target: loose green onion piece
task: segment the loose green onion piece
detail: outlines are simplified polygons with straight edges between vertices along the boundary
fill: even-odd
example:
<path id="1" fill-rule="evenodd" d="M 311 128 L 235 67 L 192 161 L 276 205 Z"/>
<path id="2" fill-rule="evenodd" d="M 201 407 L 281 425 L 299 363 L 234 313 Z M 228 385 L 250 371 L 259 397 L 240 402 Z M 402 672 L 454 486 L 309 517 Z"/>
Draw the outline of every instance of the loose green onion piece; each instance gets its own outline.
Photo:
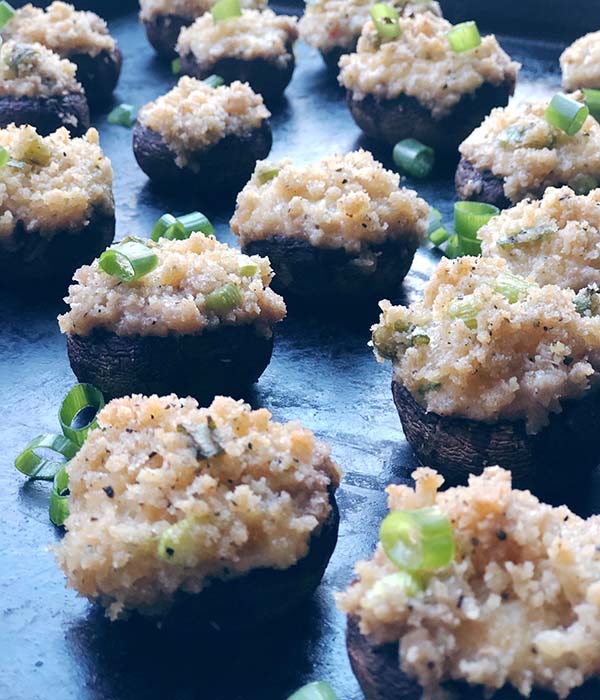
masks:
<path id="1" fill-rule="evenodd" d="M 522 278 L 509 273 L 501 273 L 497 278 L 493 287 L 495 291 L 505 297 L 511 304 L 519 301 L 526 297 L 529 291 L 538 285 L 529 282 Z"/>
<path id="2" fill-rule="evenodd" d="M 269 181 L 273 179 L 279 174 L 280 170 L 279 168 L 266 166 L 265 168 L 258 171 L 257 176 L 260 185 L 262 185 Z"/>
<path id="3" fill-rule="evenodd" d="M 80 446 L 84 443 L 89 431 L 97 426 L 96 417 L 97 413 L 104 407 L 105 403 L 103 395 L 97 388 L 90 384 L 76 384 L 67 394 L 63 400 L 59 412 L 59 421 L 65 436 Z"/>
<path id="4" fill-rule="evenodd" d="M 441 213 L 437 209 L 432 207 L 428 219 L 428 228 L 427 235 L 434 246 L 439 246 L 449 239 L 452 234 L 443 226 Z"/>
<path id="5" fill-rule="evenodd" d="M 204 79 L 203 83 L 204 82 L 211 87 L 216 88 L 224 85 L 225 83 L 224 79 L 221 76 L 213 74 Z"/>
<path id="6" fill-rule="evenodd" d="M 460 257 L 462 255 L 460 241 L 458 236 L 455 234 L 449 238 L 445 251 L 444 250 L 445 254 L 448 258 L 452 259 Z"/>
<path id="7" fill-rule="evenodd" d="M 557 93 L 552 99 L 545 113 L 544 118 L 550 124 L 560 129 L 571 137 L 580 131 L 589 115 L 589 108 L 585 105 L 561 93 Z"/>
<path id="8" fill-rule="evenodd" d="M 474 239 L 466 238 L 458 235 L 459 243 L 459 255 L 462 256 L 468 255 L 471 256 L 479 256 L 481 253 L 481 242 L 478 238 Z"/>
<path id="9" fill-rule="evenodd" d="M 583 90 L 585 101 L 585 103 L 593 117 L 598 121 L 600 121 L 600 90 L 584 88 Z"/>
<path id="10" fill-rule="evenodd" d="M 417 178 L 425 178 L 430 174 L 433 168 L 435 157 L 434 150 L 415 139 L 409 138 L 401 141 L 396 144 L 393 150 L 393 160 L 399 170 L 404 173 Z"/>
<path id="11" fill-rule="evenodd" d="M 468 238 L 472 240 L 477 240 L 477 234 L 480 228 L 486 224 L 491 218 L 498 215 L 501 211 L 496 207 L 489 204 L 477 202 L 466 202 L 463 201 L 455 203 L 454 209 L 454 224 L 455 230 L 460 238 Z"/>
<path id="12" fill-rule="evenodd" d="M 241 8 L 239 0 L 220 0 L 213 5 L 210 11 L 215 23 L 237 17 L 241 16 L 242 14 Z"/>
<path id="13" fill-rule="evenodd" d="M 136 281 L 152 271 L 158 264 L 158 258 L 149 247 L 138 241 L 131 240 L 122 242 L 104 251 L 99 259 L 99 267 L 106 273 L 117 277 L 126 282 Z"/>
<path id="14" fill-rule="evenodd" d="M 4 27 L 10 19 L 14 16 L 15 12 L 14 8 L 5 0 L 0 1 L 0 29 Z"/>
<path id="15" fill-rule="evenodd" d="M 61 528 L 69 515 L 69 479 L 65 466 L 56 473 L 50 495 L 49 515 L 52 523 Z"/>
<path id="16" fill-rule="evenodd" d="M 429 239 L 434 246 L 438 247 L 450 239 L 452 235 L 444 226 L 440 226 L 440 227 L 433 231 L 429 235 Z"/>
<path id="17" fill-rule="evenodd" d="M 481 43 L 481 37 L 476 22 L 472 21 L 467 21 L 454 26 L 447 34 L 451 48 L 454 52 L 459 53 L 465 52 L 477 48 Z"/>
<path id="18" fill-rule="evenodd" d="M 480 310 L 479 306 L 474 300 L 472 295 L 453 299 L 448 306 L 448 313 L 451 318 L 462 320 L 469 329 L 474 330 L 477 328 L 477 316 Z"/>
<path id="19" fill-rule="evenodd" d="M 214 234 L 214 227 L 206 216 L 200 212 L 197 211 L 178 217 L 178 221 L 183 225 L 188 236 L 194 232 L 201 232 L 207 236 Z"/>
<path id="20" fill-rule="evenodd" d="M 28 142 L 23 154 L 23 159 L 26 163 L 43 166 L 49 165 L 51 158 L 51 153 L 49 148 L 40 136 L 36 135 L 36 137 Z"/>
<path id="21" fill-rule="evenodd" d="M 233 283 L 228 283 L 219 289 L 208 294 L 205 299 L 205 303 L 207 310 L 212 311 L 219 314 L 223 314 L 227 313 L 240 304 L 242 300 L 242 296 L 238 287 Z"/>
<path id="22" fill-rule="evenodd" d="M 374 596 L 383 595 L 385 598 L 387 592 L 394 593 L 398 588 L 405 593 L 406 597 L 412 597 L 423 591 L 423 582 L 416 574 L 405 571 L 399 571 L 393 574 L 390 574 L 377 581 L 371 590 Z"/>
<path id="23" fill-rule="evenodd" d="M 124 103 L 112 109 L 107 118 L 107 119 L 110 124 L 123 126 L 129 128 L 133 126 L 136 120 L 136 110 L 132 105 Z"/>
<path id="24" fill-rule="evenodd" d="M 289 697 L 288 700 L 338 700 L 338 696 L 327 682 L 321 681 L 309 683 L 298 690 Z"/>
<path id="25" fill-rule="evenodd" d="M 239 272 L 240 276 L 247 277 L 252 277 L 257 272 L 258 268 L 254 263 L 250 263 L 240 267 L 240 271 Z"/>
<path id="26" fill-rule="evenodd" d="M 593 177 L 584 173 L 580 173 L 573 177 L 568 183 L 569 187 L 578 195 L 586 195 L 590 192 L 598 187 L 598 181 Z"/>
<path id="27" fill-rule="evenodd" d="M 165 236 L 166 232 L 173 226 L 177 223 L 177 219 L 170 213 L 166 213 L 160 217 L 154 226 L 151 233 L 151 239 L 154 241 L 158 241 L 161 237 Z"/>
<path id="28" fill-rule="evenodd" d="M 182 69 L 181 60 L 180 58 L 177 58 L 171 61 L 171 70 L 173 75 L 178 75 L 180 74 Z"/>
<path id="29" fill-rule="evenodd" d="M 451 523 L 445 514 L 437 507 L 428 507 L 412 511 L 393 511 L 383 520 L 380 531 L 380 540 L 387 557 L 401 569 L 409 571 L 428 571 L 447 566 L 454 559 L 455 547 Z"/>
<path id="30" fill-rule="evenodd" d="M 181 240 L 186 239 L 194 232 L 201 232 L 206 236 L 214 234 L 214 229 L 211 223 L 205 215 L 199 212 L 194 212 L 175 218 L 172 214 L 166 213 L 157 221 L 152 230 L 151 237 L 152 241 L 157 241 L 162 237 L 172 240 L 177 239 Z"/>
<path id="31" fill-rule="evenodd" d="M 8 152 L 5 148 L 0 146 L 0 167 L 4 167 L 9 161 L 10 160 L 10 156 Z"/>
<path id="32" fill-rule="evenodd" d="M 382 39 L 395 39 L 399 37 L 401 33 L 399 21 L 399 14 L 394 7 L 385 3 L 377 3 L 370 7 L 370 14 L 377 32 Z"/>
<path id="33" fill-rule="evenodd" d="M 53 480 L 57 472 L 64 466 L 65 462 L 73 458 L 79 449 L 79 445 L 63 435 L 46 434 L 37 437 L 28 444 L 15 460 L 15 468 L 33 480 Z M 65 458 L 60 460 L 46 459 L 38 454 L 36 450 L 49 450 Z"/>

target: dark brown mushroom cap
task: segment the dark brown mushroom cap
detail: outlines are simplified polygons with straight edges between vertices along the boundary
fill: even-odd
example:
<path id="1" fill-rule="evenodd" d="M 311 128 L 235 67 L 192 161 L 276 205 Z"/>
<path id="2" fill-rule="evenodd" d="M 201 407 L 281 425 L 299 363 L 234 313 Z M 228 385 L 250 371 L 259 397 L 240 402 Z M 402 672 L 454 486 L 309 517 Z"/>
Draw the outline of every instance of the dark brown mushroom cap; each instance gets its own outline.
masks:
<path id="1" fill-rule="evenodd" d="M 286 51 L 291 57 L 285 67 L 280 67 L 274 60 L 262 58 L 247 60 L 232 57 L 222 58 L 213 63 L 198 63 L 194 55 L 190 53 L 181 56 L 181 65 L 183 73 L 199 79 L 204 79 L 212 74 L 219 75 L 228 84 L 236 80 L 243 82 L 248 82 L 254 91 L 262 95 L 266 103 L 273 103 L 280 99 L 291 79 L 295 68 L 295 61 L 292 42 L 287 42 Z"/>
<path id="2" fill-rule="evenodd" d="M 307 300 L 319 299 L 319 303 L 339 305 L 339 298 L 370 301 L 392 296 L 397 292 L 413 261 L 420 237 L 416 234 L 392 238 L 379 245 L 370 245 L 368 249 L 375 261 L 374 266 L 364 265 L 359 253 L 350 253 L 342 248 L 320 248 L 301 238 L 275 234 L 267 239 L 251 241 L 243 246 L 243 252 L 251 256 L 256 254 L 269 257 L 275 276 L 271 286 L 285 297 L 290 296 Z"/>
<path id="3" fill-rule="evenodd" d="M 76 79 L 82 84 L 89 104 L 97 105 L 106 102 L 112 95 L 118 83 L 122 66 L 122 54 L 117 46 L 112 51 L 104 50 L 94 56 L 88 53 L 72 53 L 64 56 L 77 66 Z"/>
<path id="4" fill-rule="evenodd" d="M 176 156 L 159 133 L 143 125 L 138 120 L 134 126 L 133 140 L 134 154 L 139 165 L 149 178 L 161 187 L 171 189 L 183 187 L 187 190 L 193 189 L 205 193 L 238 192 L 252 175 L 257 161 L 267 157 L 272 145 L 272 134 L 269 121 L 265 119 L 258 129 L 252 129 L 243 135 L 230 134 L 204 150 L 189 155 L 195 166 L 195 170 L 188 166 L 181 168 L 175 162 Z"/>
<path id="5" fill-rule="evenodd" d="M 508 79 L 499 85 L 484 83 L 475 92 L 463 95 L 448 116 L 438 119 L 414 97 L 402 95 L 393 99 L 380 99 L 370 94 L 359 100 L 354 100 L 351 91 L 347 91 L 347 103 L 351 113 L 358 126 L 371 138 L 394 145 L 402 139 L 414 138 L 442 153 L 449 154 L 453 153 L 464 139 L 480 124 L 485 116 L 495 107 L 508 105 L 509 97 L 514 93 L 515 79 Z"/>
<path id="6" fill-rule="evenodd" d="M 251 324 L 239 325 L 225 325 L 197 334 L 172 334 L 165 336 L 120 336 L 112 332 L 98 329 L 87 335 L 67 335 L 67 350 L 72 369 L 79 381 L 94 384 L 108 399 L 135 393 L 165 395 L 172 393 L 183 396 L 192 395 L 201 401 L 210 400 L 217 394 L 238 396 L 256 382 L 270 362 L 273 345 L 273 336 L 267 338 Z"/>
<path id="7" fill-rule="evenodd" d="M 143 21 L 144 26 L 149 42 L 160 57 L 166 59 L 174 59 L 177 55 L 175 48 L 181 29 L 191 25 L 195 19 L 194 17 L 176 15 L 174 14 L 157 14 L 152 19 Z"/>
<path id="8" fill-rule="evenodd" d="M 91 262 L 113 241 L 115 232 L 115 212 L 108 213 L 95 209 L 87 222 L 79 228 L 54 232 L 52 236 L 35 231 L 28 231 L 22 221 L 17 222 L 13 233 L 0 242 L 0 285 L 7 288 L 17 288 L 21 291 L 28 291 L 39 294 L 42 286 L 55 288 L 58 293 L 64 293 L 76 269 Z"/>
<path id="9" fill-rule="evenodd" d="M 496 176 L 490 171 L 480 171 L 473 164 L 462 156 L 455 175 L 455 184 L 458 196 L 462 200 L 469 200 L 492 204 L 502 209 L 511 207 L 512 203 L 506 196 L 504 192 L 504 179 Z"/>
<path id="10" fill-rule="evenodd" d="M 335 46 L 327 50 L 321 50 L 320 52 L 330 74 L 337 77 L 339 73 L 339 61 L 342 56 L 355 51 L 357 42 L 357 38 L 350 47 Z"/>
<path id="11" fill-rule="evenodd" d="M 41 97 L 22 96 L 18 97 L 10 96 L 0 97 L 0 128 L 4 128 L 10 124 L 34 126 L 40 135 L 46 136 L 64 126 L 74 137 L 83 135 L 90 126 L 90 116 L 86 96 L 82 93 L 68 93 L 64 95 Z"/>

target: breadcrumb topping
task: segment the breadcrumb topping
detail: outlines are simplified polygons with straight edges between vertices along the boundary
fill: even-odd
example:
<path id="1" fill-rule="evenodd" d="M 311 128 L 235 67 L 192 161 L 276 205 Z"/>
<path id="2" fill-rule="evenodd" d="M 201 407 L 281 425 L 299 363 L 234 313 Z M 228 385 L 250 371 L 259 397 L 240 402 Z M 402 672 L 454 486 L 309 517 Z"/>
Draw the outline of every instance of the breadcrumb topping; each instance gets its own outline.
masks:
<path id="1" fill-rule="evenodd" d="M 288 569 L 308 554 L 311 535 L 317 534 L 331 512 L 330 497 L 339 484 L 340 470 L 329 456 L 329 448 L 296 422 L 276 424 L 266 409 L 253 410 L 244 402 L 218 396 L 208 408 L 200 408 L 193 398 L 135 396 L 112 400 L 98 415 L 99 428 L 91 432 L 77 456 L 69 463 L 70 514 L 66 522 L 67 533 L 55 553 L 70 585 L 81 595 L 102 603 L 113 620 L 132 608 L 151 613 L 167 611 L 177 592 L 198 593 L 212 580 L 237 578 L 257 568 Z M 212 448 L 207 456 L 201 436 L 209 434 Z"/>
<path id="2" fill-rule="evenodd" d="M 596 89 L 600 88 L 600 31 L 596 31 L 579 38 L 564 51 L 560 58 L 563 80 L 563 87 L 567 90 L 573 91 L 583 87 Z"/>
<path id="3" fill-rule="evenodd" d="M 161 135 L 166 143 L 176 154 L 176 162 L 179 167 L 194 166 L 193 156 L 194 152 L 203 150 L 231 134 L 242 135 L 261 127 L 264 120 L 270 118 L 270 113 L 264 104 L 262 96 L 254 92 L 248 84 L 235 81 L 230 85 L 214 88 L 199 80 L 184 75 L 170 92 L 141 108 L 138 117 L 140 123 Z"/>
<path id="4" fill-rule="evenodd" d="M 424 700 L 438 700 L 449 696 L 440 686 L 447 680 L 462 680 L 485 687 L 490 693 L 509 683 L 527 698 L 534 687 L 555 692 L 561 698 L 566 698 L 572 690 L 600 672 L 600 552 L 597 546 L 600 536 L 600 515 L 583 520 L 564 506 L 555 508 L 539 502 L 529 491 L 512 490 L 510 472 L 491 466 L 480 476 L 470 476 L 468 485 L 439 492 L 444 479 L 430 468 L 419 468 L 413 474 L 417 486 L 393 485 L 387 488 L 389 510 L 412 510 L 435 505 L 448 517 L 453 527 L 456 555 L 452 564 L 425 576 L 424 591 L 410 597 L 389 578 L 398 572 L 379 543 L 372 559 L 356 564 L 357 581 L 336 598 L 340 609 L 359 618 L 361 632 L 376 643 L 399 642 L 399 662 L 403 671 L 416 679 L 424 689 Z"/>

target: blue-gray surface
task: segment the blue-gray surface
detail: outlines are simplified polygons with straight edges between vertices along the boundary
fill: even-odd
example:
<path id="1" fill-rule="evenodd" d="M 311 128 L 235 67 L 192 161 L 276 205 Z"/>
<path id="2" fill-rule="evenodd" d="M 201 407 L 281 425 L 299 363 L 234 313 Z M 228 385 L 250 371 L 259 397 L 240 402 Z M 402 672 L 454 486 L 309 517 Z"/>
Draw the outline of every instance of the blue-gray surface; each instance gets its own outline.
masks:
<path id="1" fill-rule="evenodd" d="M 292 619 L 245 639 L 200 641 L 191 626 L 172 635 L 137 622 L 109 624 L 96 609 L 67 589 L 47 547 L 61 536 L 47 521 L 47 484 L 26 484 L 11 463 L 25 442 L 38 433 L 57 430 L 56 410 L 64 393 L 74 382 L 55 319 L 61 305 L 47 301 L 44 289 L 39 289 L 36 303 L 20 301 L 3 292 L 0 296 L 0 405 L 6 414 L 0 425 L 0 443 L 3 458 L 0 473 L 0 700 L 124 700 L 209 698 L 219 700 L 281 700 L 302 683 L 315 679 L 329 679 L 343 700 L 356 700 L 361 697 L 345 655 L 343 617 L 335 611 L 332 594 L 351 580 L 353 562 L 371 551 L 385 506 L 384 486 L 407 477 L 415 462 L 403 438 L 389 390 L 389 368 L 377 364 L 367 346 L 370 319 L 358 319 L 352 329 L 307 316 L 286 320 L 278 336 L 273 361 L 250 398 L 254 404 L 267 406 L 277 419 L 298 419 L 332 444 L 334 455 L 347 474 L 339 496 L 342 518 L 339 544 L 317 595 Z M 317 54 L 300 45 L 299 66 L 285 101 L 274 117 L 274 157 L 288 156 L 305 161 L 336 151 L 347 151 L 364 144 L 344 105 L 342 93 L 328 81 Z M 114 166 L 118 236 L 146 235 L 158 216 L 168 209 L 177 214 L 198 207 L 218 224 L 218 238 L 232 242 L 226 223 L 232 212 L 232 204 L 217 209 L 201 201 L 170 201 L 154 191 L 133 161 L 130 130 L 106 124 L 104 113 L 94 121 L 102 133 L 102 143 Z M 164 92 L 174 82 L 170 72 L 155 59 L 133 15 L 111 24 L 125 54 L 124 74 L 115 101 L 140 105 Z M 508 50 L 526 65 L 519 88 L 522 95 L 546 93 L 558 83 L 558 46 L 505 40 Z M 419 191 L 448 216 L 452 202 L 451 176 L 441 175 Z M 417 294 L 433 264 L 431 253 L 420 252 L 405 286 L 406 297 Z"/>

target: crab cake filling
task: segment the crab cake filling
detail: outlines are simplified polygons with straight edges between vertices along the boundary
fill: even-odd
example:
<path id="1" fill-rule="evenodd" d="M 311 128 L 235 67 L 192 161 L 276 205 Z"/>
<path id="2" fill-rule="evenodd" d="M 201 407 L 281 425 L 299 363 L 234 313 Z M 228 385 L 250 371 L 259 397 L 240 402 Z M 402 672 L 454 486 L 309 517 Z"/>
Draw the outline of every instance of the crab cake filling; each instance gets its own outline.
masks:
<path id="1" fill-rule="evenodd" d="M 589 115 L 580 131 L 572 137 L 548 123 L 544 117 L 548 102 L 538 102 L 526 104 L 511 104 L 504 108 L 495 108 L 484 121 L 459 147 L 461 155 L 480 172 L 489 171 L 503 182 L 504 193 L 514 204 L 527 197 L 538 198 L 549 186 L 561 186 L 582 175 L 588 175 L 600 182 L 600 124 Z M 473 194 L 477 193 L 479 184 L 473 183 Z"/>
<path id="2" fill-rule="evenodd" d="M 140 0 L 140 19 L 143 21 L 151 21 L 160 15 L 172 15 L 193 18 L 198 17 L 209 11 L 211 7 L 215 4 L 216 0 Z M 240 0 L 240 4 L 242 8 L 253 9 L 264 9 L 267 5 L 267 0 Z"/>
<path id="3" fill-rule="evenodd" d="M 373 342 L 378 360 L 392 359 L 394 379 L 406 388 L 426 410 L 442 416 L 462 417 L 478 421 L 524 420 L 528 433 L 535 434 L 548 423 L 549 414 L 561 412 L 561 401 L 580 397 L 596 385 L 600 368 L 600 317 L 583 309 L 585 299 L 568 290 L 549 285 L 541 287 L 511 274 L 504 259 L 463 257 L 455 260 L 442 260 L 426 287 L 423 300 L 408 307 L 391 305 L 389 301 L 381 302 L 382 313 L 379 324 L 373 325 Z"/>
<path id="4" fill-rule="evenodd" d="M 417 243 L 425 237 L 429 206 L 411 190 L 400 188 L 398 174 L 385 169 L 368 151 L 360 150 L 343 156 L 337 154 L 308 165 L 294 166 L 288 158 L 279 163 L 259 162 L 252 178 L 238 196 L 236 210 L 230 223 L 232 231 L 238 236 L 242 245 L 276 235 L 300 238 L 317 247 L 330 248 L 343 248 L 350 252 L 359 252 L 367 246 L 381 243 L 389 239 L 416 238 Z M 265 172 L 270 173 L 270 179 L 265 179 Z"/>
<path id="5" fill-rule="evenodd" d="M 586 195 L 576 195 L 568 186 L 559 189 L 548 188 L 541 200 L 525 201 L 493 218 L 477 234 L 482 242 L 482 253 L 486 256 L 497 256 L 505 259 L 509 270 L 514 274 L 531 279 L 540 285 L 551 284 L 572 289 L 576 291 L 600 281 L 600 188 Z"/>
<path id="6" fill-rule="evenodd" d="M 579 38 L 564 51 L 560 58 L 563 80 L 563 87 L 567 90 L 576 90 L 583 87 L 596 89 L 600 89 L 600 31 L 587 34 Z"/>
<path id="7" fill-rule="evenodd" d="M 55 1 L 45 10 L 28 4 L 17 10 L 15 14 L 2 30 L 2 37 L 6 40 L 10 39 L 22 43 L 38 43 L 63 56 L 80 53 L 96 56 L 103 51 L 112 52 L 116 46 L 115 41 L 110 35 L 105 21 L 93 12 L 76 11 L 72 5 L 63 2 Z"/>
<path id="8" fill-rule="evenodd" d="M 322 0 L 305 5 L 306 9 L 299 23 L 299 30 L 301 38 L 308 44 L 325 53 L 339 47 L 350 51 L 354 49 L 358 38 L 364 25 L 370 18 L 369 10 L 372 4 L 369 0 Z M 397 0 L 390 3 L 402 14 L 408 16 L 423 12 L 431 12 L 441 17 L 441 9 L 437 1 L 413 2 L 406 0 Z"/>
<path id="9" fill-rule="evenodd" d="M 399 570 L 388 558 L 379 543 L 372 559 L 356 564 L 357 581 L 336 598 L 341 610 L 359 619 L 360 631 L 375 643 L 399 643 L 399 663 L 403 672 L 416 679 L 424 689 L 424 700 L 448 697 L 439 685 L 449 680 L 463 680 L 493 691 L 510 682 L 523 696 L 529 697 L 533 688 L 544 688 L 565 699 L 571 690 L 600 672 L 600 554 L 597 545 L 600 534 L 600 515 L 583 520 L 564 506 L 556 508 L 541 503 L 528 491 L 512 490 L 510 472 L 491 466 L 480 476 L 470 476 L 468 486 L 438 491 L 444 480 L 435 471 L 422 467 L 413 474 L 417 486 L 392 485 L 387 488 L 389 511 L 437 507 L 452 524 L 456 552 L 454 560 L 447 566 L 423 575 L 423 590 L 412 595 L 396 583 Z"/>
<path id="10" fill-rule="evenodd" d="M 68 131 L 63 128 L 46 137 L 39 136 L 33 126 L 10 126 L 0 131 L 0 146 L 6 149 L 11 159 L 0 171 L 0 242 L 5 241 L 5 245 L 10 246 L 10 237 L 19 222 L 24 224 L 26 231 L 35 231 L 51 239 L 57 231 L 81 229 L 85 225 L 96 210 L 111 216 L 115 212 L 112 191 L 112 167 L 109 159 L 104 156 L 100 147 L 98 132 L 92 128 L 81 138 L 70 138 Z"/>
<path id="11" fill-rule="evenodd" d="M 62 96 L 72 93 L 83 94 L 83 89 L 76 79 L 76 65 L 65 59 L 61 59 L 58 55 L 39 43 L 24 43 L 8 40 L 0 47 L 0 97 L 47 97 Z"/>
<path id="12" fill-rule="evenodd" d="M 276 424 L 266 409 L 253 410 L 243 402 L 218 396 L 208 408 L 200 408 L 193 398 L 132 396 L 111 401 L 98 416 L 98 429 L 92 431 L 78 454 L 69 464 L 70 514 L 66 522 L 67 534 L 55 552 L 70 585 L 82 595 L 102 602 L 113 620 L 130 608 L 156 612 L 167 610 L 177 592 L 200 593 L 212 580 L 237 578 L 257 568 L 288 569 L 308 554 L 310 541 L 331 514 L 330 493 L 339 485 L 340 471 L 330 458 L 328 448 L 297 423 Z"/>
<path id="13" fill-rule="evenodd" d="M 213 329 L 224 324 L 253 324 L 266 338 L 271 336 L 271 326 L 285 318 L 286 308 L 283 299 L 269 288 L 273 274 L 267 258 L 243 255 L 237 250 L 201 233 L 195 233 L 185 240 L 168 240 L 162 237 L 158 242 L 144 241 L 158 257 L 158 264 L 154 270 L 135 282 L 125 284 L 117 277 L 104 273 L 96 259 L 91 265 L 81 267 L 73 276 L 77 284 L 71 286 L 66 301 L 71 310 L 58 318 L 62 333 L 86 336 L 96 329 L 104 329 L 122 336 L 165 336 L 170 333 L 191 334 Z M 228 309 L 216 309 L 210 302 L 210 295 L 229 285 L 235 286 L 236 305 Z"/>
<path id="14" fill-rule="evenodd" d="M 271 116 L 264 104 L 262 96 L 254 92 L 248 84 L 235 81 L 231 85 L 214 88 L 199 80 L 184 76 L 172 90 L 155 101 L 144 106 L 139 112 L 138 119 L 142 125 L 160 134 L 168 146 L 176 155 L 175 163 L 180 167 L 194 166 L 193 157 L 194 152 L 205 150 L 229 135 L 241 136 L 260 128 L 263 122 Z"/>
<path id="15" fill-rule="evenodd" d="M 201 16 L 189 27 L 181 30 L 176 49 L 180 56 L 192 54 L 197 63 L 203 65 L 211 65 L 222 59 L 231 58 L 246 61 L 265 59 L 271 62 L 281 69 L 285 69 L 294 58 L 289 47 L 298 37 L 296 17 L 277 15 L 272 10 L 243 10 L 242 15 L 215 23 L 210 13 Z"/>
<path id="16" fill-rule="evenodd" d="M 464 95 L 472 94 L 485 83 L 498 86 L 506 82 L 514 83 L 520 66 L 504 52 L 493 35 L 484 36 L 480 45 L 474 50 L 458 53 L 452 49 L 447 35 L 452 26 L 449 22 L 430 13 L 423 13 L 410 17 L 400 17 L 401 32 L 398 38 L 383 42 L 371 21 L 365 24 L 355 53 L 341 57 L 339 82 L 352 93 L 353 100 L 361 100 L 369 94 L 381 100 L 389 100 L 405 95 L 413 97 L 437 119 L 448 116 Z"/>

